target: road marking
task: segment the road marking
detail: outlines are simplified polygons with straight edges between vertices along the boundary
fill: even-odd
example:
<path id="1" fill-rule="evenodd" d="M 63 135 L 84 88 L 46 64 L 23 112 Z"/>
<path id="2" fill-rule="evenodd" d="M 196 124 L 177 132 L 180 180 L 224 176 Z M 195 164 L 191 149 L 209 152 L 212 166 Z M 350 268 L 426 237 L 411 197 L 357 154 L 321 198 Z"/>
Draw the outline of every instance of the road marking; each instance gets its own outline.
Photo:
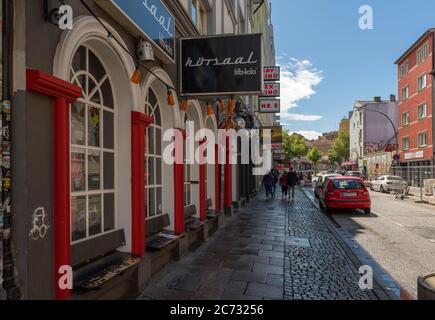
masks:
<path id="1" fill-rule="evenodd" d="M 429 239 L 430 242 L 435 243 L 435 240 L 433 239 Z"/>

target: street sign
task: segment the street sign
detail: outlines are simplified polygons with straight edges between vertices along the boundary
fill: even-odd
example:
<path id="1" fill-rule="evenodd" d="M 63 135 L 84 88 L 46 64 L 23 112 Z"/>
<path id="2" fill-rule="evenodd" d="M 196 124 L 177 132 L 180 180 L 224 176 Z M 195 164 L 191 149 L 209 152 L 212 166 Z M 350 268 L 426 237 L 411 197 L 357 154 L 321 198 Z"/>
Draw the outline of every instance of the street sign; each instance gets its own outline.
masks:
<path id="1" fill-rule="evenodd" d="M 399 154 L 397 154 L 393 156 L 393 160 L 397 162 L 398 162 L 402 159 L 401 158 Z"/>
<path id="2" fill-rule="evenodd" d="M 250 34 L 248 35 L 231 35 L 181 39 L 180 69 L 181 81 L 181 95 L 198 96 L 209 96 L 213 97 L 217 96 L 240 95 L 257 95 L 261 94 L 263 88 L 262 59 L 262 41 L 261 34 Z"/>
<path id="3" fill-rule="evenodd" d="M 276 66 L 274 67 L 270 66 L 268 67 L 264 67 L 263 73 L 264 77 L 264 81 L 280 81 L 280 67 Z"/>
<path id="4" fill-rule="evenodd" d="M 280 100 L 278 99 L 260 99 L 259 102 L 259 112 L 262 113 L 280 113 L 281 109 Z"/>
<path id="5" fill-rule="evenodd" d="M 263 97 L 280 97 L 280 83 L 266 82 L 268 83 L 264 83 L 263 87 L 262 96 Z"/>

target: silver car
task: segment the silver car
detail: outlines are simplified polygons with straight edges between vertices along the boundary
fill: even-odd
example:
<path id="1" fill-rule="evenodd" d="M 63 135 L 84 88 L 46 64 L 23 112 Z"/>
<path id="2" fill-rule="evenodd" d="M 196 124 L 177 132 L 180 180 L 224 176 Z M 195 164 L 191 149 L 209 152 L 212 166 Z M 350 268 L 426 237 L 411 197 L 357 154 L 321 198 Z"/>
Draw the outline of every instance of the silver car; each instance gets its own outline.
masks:
<path id="1" fill-rule="evenodd" d="M 397 176 L 390 176 L 384 175 L 386 176 L 380 176 L 377 180 L 371 181 L 370 185 L 370 189 L 373 191 L 378 191 L 383 193 L 388 192 L 394 191 L 398 192 L 402 192 L 408 187 L 408 183 L 402 178 Z"/>

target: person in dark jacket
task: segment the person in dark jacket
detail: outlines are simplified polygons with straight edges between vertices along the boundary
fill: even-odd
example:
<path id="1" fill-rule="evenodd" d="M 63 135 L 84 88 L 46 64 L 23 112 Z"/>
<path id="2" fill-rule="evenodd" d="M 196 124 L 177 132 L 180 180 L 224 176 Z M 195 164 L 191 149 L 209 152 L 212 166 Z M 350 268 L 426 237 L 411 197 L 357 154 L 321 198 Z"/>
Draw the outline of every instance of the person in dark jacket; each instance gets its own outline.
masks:
<path id="1" fill-rule="evenodd" d="M 273 197 L 273 191 L 274 179 L 274 175 L 270 172 L 263 177 L 262 183 L 263 184 L 261 185 L 265 187 L 267 200 L 272 199 Z"/>
<path id="2" fill-rule="evenodd" d="M 289 201 L 294 201 L 295 193 L 295 188 L 299 183 L 299 181 L 298 177 L 293 168 L 290 168 L 290 170 L 288 174 L 287 175 L 287 182 L 289 190 Z"/>

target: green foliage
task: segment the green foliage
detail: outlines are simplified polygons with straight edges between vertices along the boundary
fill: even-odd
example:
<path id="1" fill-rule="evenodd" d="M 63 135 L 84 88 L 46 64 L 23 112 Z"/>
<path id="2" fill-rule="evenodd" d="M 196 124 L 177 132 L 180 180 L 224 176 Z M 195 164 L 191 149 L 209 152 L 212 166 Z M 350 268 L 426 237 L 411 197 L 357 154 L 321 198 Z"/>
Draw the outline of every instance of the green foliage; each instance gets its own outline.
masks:
<path id="1" fill-rule="evenodd" d="M 334 141 L 331 148 L 329 152 L 329 160 L 334 164 L 340 164 L 341 162 L 348 161 L 350 157 L 350 138 L 349 133 L 340 131 L 339 134 L 338 138 Z"/>
<path id="2" fill-rule="evenodd" d="M 296 134 L 290 135 L 288 132 L 284 131 L 283 134 L 283 144 L 285 155 L 287 161 L 290 161 L 294 159 L 306 156 L 309 150 L 309 148 L 304 138 Z"/>
<path id="3" fill-rule="evenodd" d="M 322 159 L 322 155 L 320 151 L 316 148 L 314 148 L 310 150 L 307 157 L 314 165 L 314 171 L 316 175 L 317 173 L 317 163 Z"/>

